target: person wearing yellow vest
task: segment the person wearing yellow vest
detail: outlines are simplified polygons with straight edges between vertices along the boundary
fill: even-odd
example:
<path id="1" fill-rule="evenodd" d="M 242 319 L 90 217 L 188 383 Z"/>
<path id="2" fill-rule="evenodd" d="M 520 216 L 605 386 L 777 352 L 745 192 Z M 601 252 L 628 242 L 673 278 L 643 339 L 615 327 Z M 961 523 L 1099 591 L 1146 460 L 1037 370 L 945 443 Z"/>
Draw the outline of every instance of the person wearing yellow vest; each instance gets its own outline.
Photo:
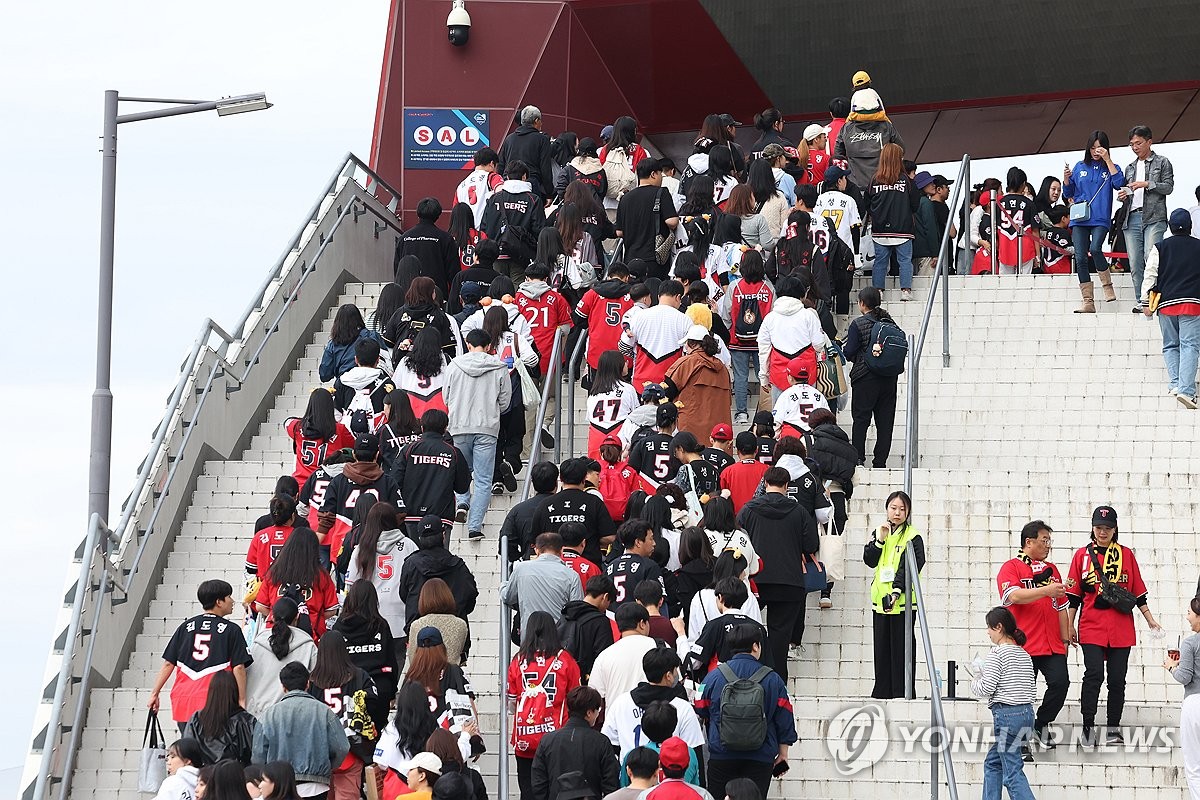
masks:
<path id="1" fill-rule="evenodd" d="M 875 682 L 871 697 L 879 699 L 900 698 L 905 696 L 904 655 L 906 637 L 913 640 L 913 672 L 915 676 L 915 639 L 912 629 L 905 626 L 904 613 L 906 600 L 904 591 L 906 566 L 904 555 L 906 548 L 911 542 L 919 573 L 926 562 L 922 534 L 910 524 L 911 499 L 904 491 L 895 491 L 887 498 L 886 509 L 888 522 L 878 527 L 864 549 L 863 561 L 874 570 L 871 592 L 875 657 Z"/>

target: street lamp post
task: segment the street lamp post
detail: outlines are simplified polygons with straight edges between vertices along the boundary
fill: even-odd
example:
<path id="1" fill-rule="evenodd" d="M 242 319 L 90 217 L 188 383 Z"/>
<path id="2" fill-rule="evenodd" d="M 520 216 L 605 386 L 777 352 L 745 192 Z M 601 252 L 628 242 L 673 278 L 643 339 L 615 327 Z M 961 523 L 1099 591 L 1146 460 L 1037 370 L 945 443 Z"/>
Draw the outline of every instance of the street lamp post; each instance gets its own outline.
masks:
<path id="1" fill-rule="evenodd" d="M 110 483 L 112 431 L 111 353 L 112 348 L 117 132 L 119 124 L 213 110 L 221 116 L 271 108 L 263 93 L 226 98 L 215 101 L 194 101 L 157 98 L 121 97 L 116 90 L 104 92 L 104 117 L 102 137 L 102 179 L 98 306 L 96 360 L 96 385 L 92 396 L 91 419 L 88 516 L 97 513 L 108 522 Z M 170 107 L 119 116 L 118 107 L 120 101 L 168 105 Z"/>

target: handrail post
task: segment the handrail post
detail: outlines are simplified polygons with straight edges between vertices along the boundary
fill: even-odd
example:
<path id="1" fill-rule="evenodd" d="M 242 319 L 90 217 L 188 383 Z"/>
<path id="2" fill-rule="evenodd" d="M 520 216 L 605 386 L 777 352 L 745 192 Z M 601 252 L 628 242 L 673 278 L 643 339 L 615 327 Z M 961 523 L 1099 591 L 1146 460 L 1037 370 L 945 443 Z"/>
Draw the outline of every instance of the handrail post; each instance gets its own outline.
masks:
<path id="1" fill-rule="evenodd" d="M 499 618 L 499 654 L 501 666 L 498 672 L 500 685 L 500 744 L 498 779 L 498 796 L 506 799 L 509 795 L 509 749 L 507 695 L 504 683 L 508 674 L 507 666 L 510 659 L 510 616 L 511 612 L 505 603 L 501 600 Z M 507 581 L 509 577 L 508 546 L 508 536 L 501 533 L 499 555 L 501 581 Z"/>
<path id="2" fill-rule="evenodd" d="M 579 375 L 579 359 L 588 337 L 586 330 L 582 331 L 572 352 L 568 368 L 569 384 L 566 390 L 568 406 L 568 414 L 567 425 L 568 447 L 565 455 L 569 458 L 574 457 L 575 451 L 575 405 L 574 401 L 576 381 Z"/>
<path id="3" fill-rule="evenodd" d="M 914 461 L 916 457 L 916 435 L 917 355 L 915 338 L 910 333 L 908 360 L 906 429 L 905 434 L 904 481 L 905 492 L 911 497 L 912 491 Z M 905 699 L 913 700 L 915 685 L 914 664 L 912 581 L 912 573 L 906 562 L 904 594 L 905 601 L 904 616 L 905 627 L 904 652 Z"/>
<path id="4" fill-rule="evenodd" d="M 998 213 L 998 205 L 995 191 L 993 191 L 989 209 L 990 219 L 990 226 L 991 262 L 993 274 L 998 281 L 999 274 L 999 265 L 997 245 Z"/>
<path id="5" fill-rule="evenodd" d="M 559 328 L 555 333 L 552 344 L 551 358 L 544 381 L 534 430 L 529 463 L 526 472 L 526 476 L 520 498 L 521 502 L 528 498 L 530 490 L 532 467 L 542 460 L 543 451 L 540 442 L 542 428 L 544 424 L 550 396 L 554 393 L 558 377 L 558 358 L 560 351 L 560 344 L 563 339 L 563 329 Z"/>

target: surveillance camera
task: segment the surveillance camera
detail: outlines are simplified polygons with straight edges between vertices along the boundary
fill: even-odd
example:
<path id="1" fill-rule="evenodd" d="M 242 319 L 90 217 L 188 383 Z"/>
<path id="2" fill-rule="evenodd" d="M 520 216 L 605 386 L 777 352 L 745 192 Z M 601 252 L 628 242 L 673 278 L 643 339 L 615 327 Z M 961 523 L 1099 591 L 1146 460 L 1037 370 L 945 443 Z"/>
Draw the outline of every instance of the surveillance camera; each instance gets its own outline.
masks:
<path id="1" fill-rule="evenodd" d="M 468 42 L 470 33 L 471 19 L 465 8 L 465 0 L 454 0 L 452 9 L 449 14 L 447 19 L 448 39 L 453 46 L 460 47 L 465 46 Z"/>

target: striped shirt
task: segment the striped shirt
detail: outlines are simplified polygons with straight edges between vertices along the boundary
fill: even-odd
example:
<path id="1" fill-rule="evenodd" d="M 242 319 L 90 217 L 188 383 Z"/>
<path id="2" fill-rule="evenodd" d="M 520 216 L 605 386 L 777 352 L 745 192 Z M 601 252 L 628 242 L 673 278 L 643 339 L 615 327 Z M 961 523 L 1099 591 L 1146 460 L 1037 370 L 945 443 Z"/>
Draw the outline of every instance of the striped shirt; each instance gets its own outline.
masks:
<path id="1" fill-rule="evenodd" d="M 1014 644 L 995 645 L 984 661 L 981 674 L 972 682 L 972 691 L 975 696 L 987 702 L 989 706 L 996 704 L 1013 705 L 1031 704 L 1035 698 L 1035 674 L 1031 658 L 1024 648 Z"/>

